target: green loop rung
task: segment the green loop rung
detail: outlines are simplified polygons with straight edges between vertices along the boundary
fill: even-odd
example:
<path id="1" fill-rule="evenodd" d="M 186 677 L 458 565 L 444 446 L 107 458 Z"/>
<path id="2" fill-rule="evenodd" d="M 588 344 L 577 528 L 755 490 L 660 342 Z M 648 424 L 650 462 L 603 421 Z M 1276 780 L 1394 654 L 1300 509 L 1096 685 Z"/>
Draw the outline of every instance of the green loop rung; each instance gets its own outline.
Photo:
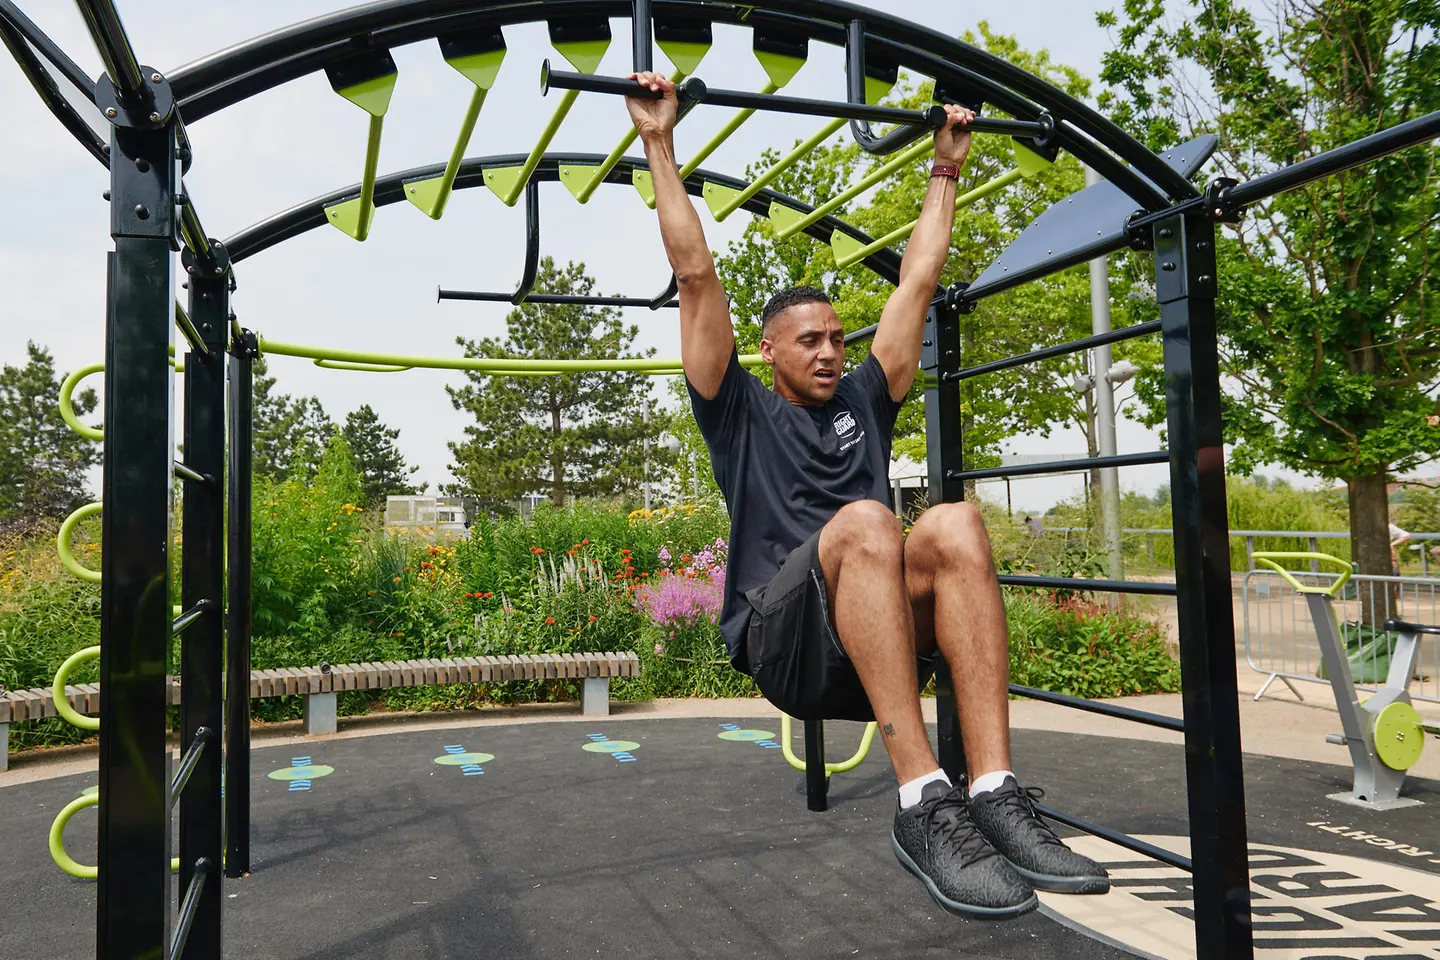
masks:
<path id="1" fill-rule="evenodd" d="M 104 430 L 88 426 L 80 422 L 73 408 L 73 391 L 83 379 L 94 374 L 103 372 L 105 368 L 104 363 L 95 363 L 78 369 L 71 373 L 62 384 L 59 395 L 59 409 L 63 420 L 75 432 L 84 438 L 96 441 L 104 441 Z"/>
<path id="2" fill-rule="evenodd" d="M 55 818 L 49 832 L 49 852 L 57 866 L 68 875 L 80 879 L 93 880 L 98 879 L 98 866 L 80 864 L 68 855 L 64 845 L 64 831 L 70 819 L 83 808 L 99 805 L 99 792 L 77 798 L 65 806 Z M 171 871 L 179 871 L 179 857 L 171 859 Z"/>
<path id="3" fill-rule="evenodd" d="M 57 670 L 52 685 L 52 701 L 58 714 L 73 725 L 82 729 L 96 731 L 100 726 L 99 717 L 90 717 L 76 711 L 64 693 L 70 673 L 81 663 L 100 657 L 101 648 L 98 644 L 76 652 L 66 659 Z"/>
<path id="4" fill-rule="evenodd" d="M 1354 573 L 1350 563 L 1332 555 L 1310 552 L 1287 552 L 1265 551 L 1252 553 L 1252 558 L 1258 563 L 1276 572 L 1298 592 L 1330 595 L 1335 596 Z M 1328 586 L 1308 586 L 1303 584 L 1286 569 L 1276 562 L 1278 560 L 1312 560 L 1337 566 L 1343 571 L 1337 580 Z"/>
<path id="5" fill-rule="evenodd" d="M 63 566 L 75 577 L 88 582 L 99 583 L 101 579 L 101 573 L 83 566 L 74 556 L 69 543 L 75 528 L 81 520 L 101 512 L 103 508 L 102 502 L 92 502 L 81 507 L 70 514 L 62 523 L 57 535 L 57 550 Z"/>
<path id="6" fill-rule="evenodd" d="M 867 725 L 856 752 L 847 760 L 834 763 L 826 762 L 825 767 L 827 777 L 834 773 L 842 773 L 853 769 L 864 761 L 872 744 L 877 725 L 876 721 L 871 721 Z M 782 746 L 782 752 L 786 760 L 792 767 L 801 772 L 806 771 L 806 762 L 795 755 L 791 747 L 792 733 L 792 716 L 782 712 L 780 741 Z"/>

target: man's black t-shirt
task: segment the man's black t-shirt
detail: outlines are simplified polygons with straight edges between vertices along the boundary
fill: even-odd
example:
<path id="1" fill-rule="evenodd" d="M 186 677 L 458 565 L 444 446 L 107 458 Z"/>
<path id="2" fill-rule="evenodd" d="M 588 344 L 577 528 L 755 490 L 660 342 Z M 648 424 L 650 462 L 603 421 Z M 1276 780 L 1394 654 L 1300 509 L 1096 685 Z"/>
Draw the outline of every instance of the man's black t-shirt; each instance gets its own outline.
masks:
<path id="1" fill-rule="evenodd" d="M 732 521 L 721 631 L 734 667 L 748 674 L 745 639 L 751 609 L 744 592 L 769 582 L 789 553 L 819 530 L 844 504 L 862 499 L 890 502 L 888 471 L 894 424 L 901 404 L 892 401 L 883 368 L 873 355 L 841 379 L 831 400 L 821 407 L 792 404 L 744 369 L 733 352 L 717 394 L 708 401 L 689 386 L 693 412 L 710 452 L 715 478 L 726 500 Z"/>

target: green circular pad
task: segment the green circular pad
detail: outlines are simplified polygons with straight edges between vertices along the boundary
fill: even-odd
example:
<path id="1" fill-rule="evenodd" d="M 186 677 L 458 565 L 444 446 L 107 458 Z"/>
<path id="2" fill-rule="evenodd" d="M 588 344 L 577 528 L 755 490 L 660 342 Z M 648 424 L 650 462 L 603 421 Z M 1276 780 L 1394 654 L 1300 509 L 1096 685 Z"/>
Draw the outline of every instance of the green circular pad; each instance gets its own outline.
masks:
<path id="1" fill-rule="evenodd" d="M 733 741 L 745 741 L 749 742 L 774 739 L 775 734 L 769 731 L 745 729 L 739 730 L 726 730 L 718 734 L 718 738 Z"/>
<path id="2" fill-rule="evenodd" d="M 310 766 L 293 766 L 272 771 L 267 775 L 270 779 L 280 781 L 289 781 L 305 779 L 313 779 L 330 775 L 334 772 L 334 767 L 323 765 L 312 765 Z"/>
<path id="3" fill-rule="evenodd" d="M 1405 771 L 1416 763 L 1422 752 L 1424 735 L 1419 714 L 1409 703 L 1397 701 L 1388 705 L 1380 711 L 1374 722 L 1373 733 L 1376 752 L 1381 760 L 1393 770 Z"/>
<path id="4" fill-rule="evenodd" d="M 582 745 L 582 749 L 591 752 L 612 754 L 616 753 L 632 751 L 638 748 L 639 744 L 635 742 L 619 740 L 608 740 L 597 742 L 589 742 Z"/>
<path id="5" fill-rule="evenodd" d="M 435 758 L 433 762 L 442 765 L 454 765 L 458 766 L 470 764 L 483 764 L 494 760 L 494 755 L 486 753 L 462 753 L 458 754 L 449 754 Z"/>

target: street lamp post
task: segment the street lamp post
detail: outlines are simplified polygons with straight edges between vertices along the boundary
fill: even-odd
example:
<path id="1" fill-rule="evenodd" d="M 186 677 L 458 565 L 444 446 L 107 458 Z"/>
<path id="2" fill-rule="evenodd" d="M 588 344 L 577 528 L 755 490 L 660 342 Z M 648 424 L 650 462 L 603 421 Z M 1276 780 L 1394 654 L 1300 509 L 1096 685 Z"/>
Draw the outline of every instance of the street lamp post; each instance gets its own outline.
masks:
<path id="1" fill-rule="evenodd" d="M 1115 406 L 1112 373 L 1112 349 L 1108 343 L 1094 348 L 1093 374 L 1092 379 L 1095 391 L 1096 424 L 1099 457 L 1116 456 Z M 1101 526 L 1107 557 L 1107 573 L 1113 579 L 1123 579 L 1123 551 L 1121 538 L 1120 502 L 1117 467 L 1099 469 Z M 1111 331 L 1110 300 L 1107 257 L 1101 256 L 1089 262 L 1093 334 L 1102 334 Z M 1087 166 L 1085 179 L 1087 186 L 1100 182 L 1100 176 Z"/>

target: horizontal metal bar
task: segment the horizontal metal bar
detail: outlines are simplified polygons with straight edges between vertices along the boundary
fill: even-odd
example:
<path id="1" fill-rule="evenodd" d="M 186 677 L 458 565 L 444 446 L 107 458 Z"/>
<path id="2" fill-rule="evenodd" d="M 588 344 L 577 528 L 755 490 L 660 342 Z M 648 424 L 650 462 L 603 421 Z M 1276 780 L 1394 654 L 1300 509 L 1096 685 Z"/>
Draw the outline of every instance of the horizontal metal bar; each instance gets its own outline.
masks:
<path id="1" fill-rule="evenodd" d="M 1044 701 L 1072 708 L 1163 728 L 1182 733 L 1185 729 L 1183 720 L 1154 713 L 1039 689 L 1011 683 L 1008 687 L 1011 693 L 1031 699 Z"/>
<path id="2" fill-rule="evenodd" d="M 170 803 L 172 807 L 184 790 L 187 783 L 197 766 L 203 752 L 210 741 L 214 739 L 214 732 L 208 727 L 202 726 L 197 729 L 195 737 L 184 755 L 171 783 Z"/>
<path id="3" fill-rule="evenodd" d="M 560 305 L 580 305 L 659 308 L 664 307 L 678 307 L 678 299 L 672 299 L 656 306 L 651 298 L 566 295 L 560 294 L 530 294 L 525 299 L 525 303 Z M 438 292 L 437 300 L 455 300 L 511 303 L 515 292 L 474 291 L 456 290 L 441 288 Z"/>
<path id="4" fill-rule="evenodd" d="M 1042 804 L 1036 804 L 1037 812 L 1047 818 L 1108 841 L 1186 872 L 1193 873 L 1193 865 L 1190 859 L 1128 835 L 1061 812 Z"/>
<path id="5" fill-rule="evenodd" d="M 204 598 L 174 619 L 172 623 L 172 634 L 179 634 L 213 606 L 213 601 Z"/>
<path id="6" fill-rule="evenodd" d="M 1090 592 L 1121 593 L 1144 595 L 1177 596 L 1178 590 L 1176 583 L 1160 581 L 1111 580 L 1002 574 L 996 578 L 1002 586 L 1047 589 L 1067 589 Z"/>
<path id="7" fill-rule="evenodd" d="M 844 342 L 846 346 L 865 340 L 873 339 L 878 329 L 878 323 L 850 332 L 844 336 Z"/>
<path id="8" fill-rule="evenodd" d="M 184 308 L 177 299 L 174 308 L 176 325 L 189 343 L 192 349 L 203 356 L 208 358 L 210 354 L 210 349 L 194 325 Z"/>
<path id="9" fill-rule="evenodd" d="M 1043 463 L 971 470 L 950 470 L 946 472 L 947 479 L 970 480 L 1070 472 L 1081 470 L 1163 463 L 1169 462 L 1169 452 L 1163 450 L 1150 452 L 1071 460 L 1051 461 Z"/>
<path id="10" fill-rule="evenodd" d="M 1238 205 L 1245 205 L 1293 188 L 1372 161 L 1392 153 L 1433 140 L 1440 135 L 1440 110 L 1371 135 L 1226 189 L 1221 195 L 1221 200 Z"/>
<path id="11" fill-rule="evenodd" d="M 1161 321 L 1154 320 L 1087 337 L 1008 358 L 952 372 L 944 376 L 944 382 L 954 382 L 1035 362 L 1084 351 L 1098 346 L 1120 342 L 1159 332 L 1161 328 Z"/>
<path id="12" fill-rule="evenodd" d="M 201 858 L 196 861 L 194 872 L 187 888 L 178 914 L 170 948 L 169 957 L 176 958 L 181 956 L 197 911 L 202 893 L 212 868 L 212 862 L 207 858 Z"/>
<path id="13" fill-rule="evenodd" d="M 691 77 L 677 87 L 677 98 L 692 103 L 841 119 L 901 124 L 937 128 L 945 123 L 945 109 L 937 104 L 923 111 L 876 105 L 775 95 L 762 95 L 747 91 L 709 88 L 697 77 Z M 542 95 L 551 88 L 617 95 L 640 99 L 660 99 L 660 94 L 633 80 L 552 69 L 548 60 L 542 64 L 541 85 Z M 1051 132 L 1046 124 L 1039 122 L 977 117 L 968 124 L 970 131 L 1039 138 Z"/>
<path id="14" fill-rule="evenodd" d="M 174 461 L 173 466 L 173 474 L 176 476 L 188 481 L 209 484 L 213 484 L 215 481 L 213 477 L 198 472 L 179 461 Z"/>

